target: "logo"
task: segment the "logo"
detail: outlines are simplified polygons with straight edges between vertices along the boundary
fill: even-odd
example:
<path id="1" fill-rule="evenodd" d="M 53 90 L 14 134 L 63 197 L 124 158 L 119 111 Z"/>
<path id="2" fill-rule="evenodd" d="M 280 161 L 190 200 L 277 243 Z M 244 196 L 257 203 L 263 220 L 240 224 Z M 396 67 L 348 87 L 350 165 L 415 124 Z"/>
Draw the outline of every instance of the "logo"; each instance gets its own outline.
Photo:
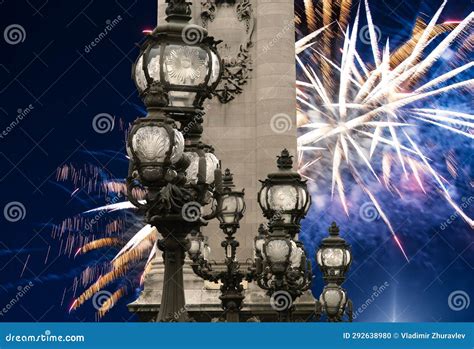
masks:
<path id="1" fill-rule="evenodd" d="M 281 134 L 290 131 L 292 128 L 292 118 L 285 114 L 281 113 L 273 116 L 271 120 L 270 124 L 272 131 L 278 134 Z"/>
<path id="2" fill-rule="evenodd" d="M 100 113 L 93 118 L 93 122 L 92 123 L 94 131 L 100 134 L 104 134 L 110 132 L 114 129 L 115 121 L 114 117 L 112 115 L 105 113 Z"/>
<path id="3" fill-rule="evenodd" d="M 359 37 L 361 42 L 365 44 L 370 44 L 371 42 L 370 30 L 368 25 L 364 25 L 361 29 L 359 33 Z M 375 37 L 376 42 L 379 42 L 381 38 L 381 31 L 379 27 L 377 26 L 373 26 Z"/>
<path id="4" fill-rule="evenodd" d="M 93 296 L 92 301 L 93 306 L 96 310 L 100 310 L 103 305 L 112 297 L 112 294 L 109 292 L 104 290 L 98 292 Z"/>
<path id="5" fill-rule="evenodd" d="M 287 310 L 291 308 L 293 304 L 293 300 L 291 296 L 288 292 L 284 291 L 278 291 L 274 293 L 273 293 L 270 299 L 270 303 L 272 308 L 277 311 L 283 311 Z"/>
<path id="6" fill-rule="evenodd" d="M 4 31 L 4 38 L 7 43 L 11 45 L 15 45 L 24 42 L 26 38 L 26 32 L 23 26 L 22 26 L 18 24 L 13 24 L 8 26 L 7 26 Z"/>
<path id="7" fill-rule="evenodd" d="M 374 222 L 374 221 L 379 219 L 380 217 L 378 210 L 372 202 L 366 202 L 360 207 L 359 212 L 360 217 L 366 222 Z"/>
<path id="8" fill-rule="evenodd" d="M 9 202 L 4 208 L 4 216 L 6 220 L 13 223 L 22 220 L 26 217 L 26 209 L 24 205 L 22 203 L 18 202 Z"/>
<path id="9" fill-rule="evenodd" d="M 196 202 L 190 202 L 185 204 L 182 208 L 182 212 L 181 213 L 184 220 L 188 222 L 195 222 L 199 220 L 201 218 L 202 214 L 202 208 L 200 204 Z"/>
<path id="10" fill-rule="evenodd" d="M 460 311 L 468 309 L 470 305 L 470 298 L 468 294 L 464 291 L 460 290 L 456 290 L 451 293 L 448 298 L 448 305 L 451 310 L 456 311 Z"/>
<path id="11" fill-rule="evenodd" d="M 193 45 L 199 43 L 203 40 L 204 36 L 204 33 L 203 28 L 197 25 L 191 24 L 185 27 L 182 32 L 182 38 L 185 43 L 189 45 Z"/>

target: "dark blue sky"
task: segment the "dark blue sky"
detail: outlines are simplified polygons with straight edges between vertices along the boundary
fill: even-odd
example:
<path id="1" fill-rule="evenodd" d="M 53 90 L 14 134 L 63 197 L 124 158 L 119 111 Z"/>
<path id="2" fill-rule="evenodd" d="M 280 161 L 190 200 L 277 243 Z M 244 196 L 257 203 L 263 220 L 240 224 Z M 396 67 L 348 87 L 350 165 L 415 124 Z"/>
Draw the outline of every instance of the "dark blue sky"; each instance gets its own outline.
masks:
<path id="1" fill-rule="evenodd" d="M 0 0 L 0 131 L 7 131 L 0 139 L 1 210 L 14 201 L 25 207 L 25 218 L 17 222 L 10 222 L 0 215 L 0 307 L 6 305 L 18 293 L 18 287 L 32 281 L 35 285 L 14 307 L 0 317 L 0 321 L 94 321 L 93 307 L 89 304 L 69 315 L 67 311 L 72 296 L 68 293 L 62 301 L 64 289 L 70 287 L 74 277 L 91 261 L 87 259 L 74 260 L 58 255 L 59 241 L 51 238 L 51 226 L 70 216 L 103 203 L 97 198 L 83 194 L 71 200 L 71 186 L 58 186 L 55 180 L 56 170 L 60 165 L 91 163 L 100 167 L 112 178 L 124 178 L 127 168 L 120 120 L 128 124 L 141 114 L 141 105 L 130 77 L 131 66 L 137 54 L 136 43 L 143 39 L 142 30 L 153 27 L 156 21 L 156 1 L 108 0 L 65 1 L 53 0 Z M 467 311 L 454 312 L 448 308 L 447 300 L 451 291 L 462 290 L 472 294 L 472 268 L 474 264 L 471 232 L 459 218 L 440 234 L 438 228 L 443 221 L 419 222 L 413 219 L 413 229 L 428 230 L 431 241 L 409 241 L 409 233 L 405 236 L 410 252 L 421 251 L 423 259 L 407 266 L 388 236 L 381 234 L 381 241 L 368 244 L 362 239 L 350 239 L 354 247 L 355 261 L 351 278 L 346 285 L 356 305 L 364 303 L 374 287 L 388 282 L 390 286 L 375 304 L 362 313 L 358 321 L 472 321 Z M 418 10 L 432 13 L 440 1 L 382 1 L 373 1 L 374 17 L 385 35 L 404 37 Z M 472 9 L 472 2 L 450 0 L 443 20 L 462 18 Z M 137 320 L 128 313 L 125 304 L 136 296 L 132 293 L 105 317 L 105 321 L 130 321 Z M 95 116 L 104 113 L 115 117 L 115 127 L 110 133 L 98 134 L 92 124 Z M 18 25 L 24 40 L 15 44 L 16 37 L 7 39 L 2 35 L 9 25 Z M 95 47 L 86 48 L 108 25 L 113 27 Z M 427 201 L 426 210 L 442 204 L 434 198 Z M 10 127 L 11 122 L 27 111 L 16 126 Z M 310 251 L 317 241 L 307 241 Z M 461 155 L 471 158 L 472 152 Z M 319 280 L 314 287 L 321 289 Z M 382 223 L 377 229 L 384 229 Z"/>

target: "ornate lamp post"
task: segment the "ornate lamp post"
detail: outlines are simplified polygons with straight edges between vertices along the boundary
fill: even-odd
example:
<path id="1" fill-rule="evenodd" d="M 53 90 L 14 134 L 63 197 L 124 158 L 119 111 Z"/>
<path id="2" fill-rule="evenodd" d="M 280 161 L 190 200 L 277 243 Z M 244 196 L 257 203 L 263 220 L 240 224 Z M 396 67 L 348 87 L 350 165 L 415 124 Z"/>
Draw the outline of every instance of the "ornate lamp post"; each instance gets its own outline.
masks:
<path id="1" fill-rule="evenodd" d="M 350 247 L 344 239 L 339 236 L 339 228 L 334 221 L 329 229 L 329 237 L 323 239 L 316 255 L 317 262 L 322 273 L 326 285 L 317 304 L 317 309 L 316 313 L 319 318 L 323 312 L 327 316 L 328 321 L 335 322 L 342 321 L 344 313 L 348 316 L 348 321 L 352 322 L 352 303 L 348 298 L 346 292 L 341 286 L 345 279 L 346 274 L 352 262 L 352 256 Z"/>
<path id="2" fill-rule="evenodd" d="M 259 202 L 265 216 L 269 221 L 269 229 L 267 233 L 261 227 L 255 243 L 256 253 L 255 274 L 259 286 L 267 291 L 272 298 L 273 307 L 279 312 L 279 321 L 291 321 L 292 305 L 295 300 L 310 288 L 312 277 L 310 261 L 306 257 L 303 245 L 295 239 L 300 227 L 300 221 L 306 214 L 310 205 L 310 199 L 305 182 L 298 173 L 292 170 L 293 161 L 286 148 L 278 158 L 277 164 L 280 171 L 270 174 L 266 180 L 262 182 L 262 188 L 259 194 Z"/>
<path id="3" fill-rule="evenodd" d="M 156 227 L 163 237 L 157 244 L 163 252 L 165 271 L 161 305 L 157 321 L 171 321 L 174 314 L 181 314 L 177 321 L 186 321 L 182 268 L 184 261 L 185 251 L 189 249 L 189 242 L 186 238 L 188 234 L 199 229 L 204 223 L 199 216 L 190 218 L 186 210 L 191 205 L 203 206 L 210 202 L 209 188 L 213 186 L 218 162 L 210 148 L 200 143 L 200 123 L 184 136 L 182 130 L 190 124 L 192 118 L 202 119 L 202 105 L 205 99 L 209 97 L 219 81 L 222 69 L 221 60 L 216 50 L 217 41 L 207 35 L 207 31 L 203 27 L 187 24 L 191 18 L 190 3 L 183 0 L 168 0 L 166 24 L 158 26 L 147 38 L 133 67 L 132 75 L 141 96 L 147 108 L 147 117 L 136 120 L 128 137 L 127 150 L 131 160 L 127 182 L 129 200 L 145 213 L 146 222 Z M 134 195 L 134 188 L 144 190 L 146 194 L 144 202 L 137 200 Z"/>
<path id="4" fill-rule="evenodd" d="M 192 267 L 195 273 L 202 278 L 209 281 L 222 283 L 220 300 L 222 301 L 222 306 L 226 314 L 226 322 L 239 322 L 239 313 L 244 299 L 242 281 L 245 279 L 251 282 L 252 278 L 252 273 L 244 273 L 240 271 L 240 264 L 236 259 L 236 252 L 239 244 L 234 235 L 239 227 L 239 223 L 242 218 L 245 211 L 244 191 L 234 191 L 233 177 L 228 168 L 223 175 L 221 188 L 217 188 L 215 215 L 220 222 L 220 227 L 226 236 L 221 245 L 225 250 L 225 270 L 219 271 L 214 271 L 203 254 L 202 243 L 202 234 L 190 242 L 192 247 L 188 252 L 193 262 Z"/>

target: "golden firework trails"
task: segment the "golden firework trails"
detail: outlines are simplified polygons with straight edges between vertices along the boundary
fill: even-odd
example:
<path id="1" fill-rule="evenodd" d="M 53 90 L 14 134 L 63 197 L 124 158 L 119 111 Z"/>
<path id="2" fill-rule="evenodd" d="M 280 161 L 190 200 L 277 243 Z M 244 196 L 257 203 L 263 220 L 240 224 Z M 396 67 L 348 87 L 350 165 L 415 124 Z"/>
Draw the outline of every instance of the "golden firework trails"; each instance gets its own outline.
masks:
<path id="1" fill-rule="evenodd" d="M 313 0 L 304 0 L 305 9 L 305 13 L 308 25 L 309 30 L 312 31 L 316 30 L 317 26 L 316 19 L 316 15 Z"/>
<path id="2" fill-rule="evenodd" d="M 66 164 L 57 169 L 56 174 L 56 179 L 59 181 L 65 181 L 69 180 L 76 185 L 76 187 L 84 188 L 88 193 L 98 190 L 100 190 L 100 176 L 102 169 L 94 165 L 88 164 L 84 165 L 82 168 L 78 168 L 71 164 Z M 77 192 L 79 190 L 75 190 L 73 194 Z"/>
<path id="3" fill-rule="evenodd" d="M 90 242 L 86 244 L 82 247 L 76 252 L 75 256 L 106 247 L 119 246 L 122 244 L 122 240 L 118 238 L 104 238 L 96 240 Z"/>
<path id="4" fill-rule="evenodd" d="M 128 265 L 128 264 L 136 262 L 142 260 L 146 252 L 151 249 L 153 245 L 156 241 L 156 237 L 150 237 L 146 240 L 142 241 L 138 246 L 131 250 L 123 254 L 119 257 L 113 261 L 113 268 L 118 269 Z"/>
<path id="5" fill-rule="evenodd" d="M 71 311 L 78 308 L 88 300 L 92 298 L 94 295 L 96 293 L 103 289 L 103 288 L 112 282 L 125 275 L 128 270 L 128 266 L 125 266 L 119 269 L 115 269 L 102 276 L 91 286 L 78 297 L 74 301 L 72 305 L 69 310 Z"/>
<path id="6" fill-rule="evenodd" d="M 352 3 L 352 0 L 320 0 L 317 4 L 316 9 L 314 9 L 314 2 L 311 0 L 304 1 L 306 21 L 310 32 L 314 32 L 320 30 L 324 27 L 329 28 L 329 30 L 324 30 L 318 43 L 319 50 L 327 57 L 331 59 L 335 59 L 334 45 L 339 43 L 342 36 L 346 29 L 349 22 Z M 320 66 L 321 75 L 323 76 L 322 83 L 325 88 L 330 92 L 334 87 L 333 78 L 329 62 L 316 55 L 312 57 L 316 66 Z M 318 30 L 317 26 L 318 22 L 320 25 Z"/>
<path id="7" fill-rule="evenodd" d="M 131 269 L 132 264 L 142 260 L 146 252 L 151 249 L 152 251 L 148 259 L 147 265 L 151 265 L 151 260 L 156 252 L 156 242 L 158 235 L 156 228 L 146 225 L 124 246 L 112 261 L 110 266 L 112 270 L 99 277 L 96 282 L 92 285 L 77 298 L 74 301 L 69 311 L 77 309 L 93 296 L 96 293 L 112 282 L 125 275 Z M 90 242 L 81 248 L 76 255 L 80 253 L 84 253 L 95 249 L 119 244 L 121 240 L 113 238 L 105 238 Z M 87 268 L 82 275 L 83 285 L 93 278 L 96 273 L 96 268 Z M 111 308 L 104 308 L 104 314 Z M 122 295 L 118 292 L 116 297 L 120 298 Z M 103 317 L 99 310 L 99 317 Z"/>
<path id="8" fill-rule="evenodd" d="M 100 319 L 101 318 L 112 309 L 115 305 L 121 298 L 127 294 L 127 290 L 126 287 L 122 287 L 113 293 L 102 305 L 98 311 L 98 315 Z"/>
<path id="9" fill-rule="evenodd" d="M 335 4 L 327 0 L 322 2 L 322 23 L 328 26 L 317 30 L 296 42 L 296 57 L 303 78 L 297 80 L 298 120 L 301 134 L 298 138 L 302 172 L 314 164 L 316 159 L 326 156 L 326 164 L 332 169 L 330 178 L 333 197 L 336 192 L 347 214 L 349 209 L 345 192 L 344 173 L 349 173 L 370 199 L 389 228 L 402 252 L 408 258 L 386 214 L 360 171 L 361 165 L 371 173 L 375 181 L 384 184 L 387 189 L 400 192 L 390 184 L 390 177 L 394 166 L 400 166 L 406 177 L 412 176 L 421 190 L 425 191 L 422 177 L 429 177 L 444 197 L 463 218 L 474 228 L 473 222 L 452 199 L 445 185 L 445 181 L 431 165 L 431 160 L 424 155 L 414 138 L 412 130 L 418 127 L 416 121 L 435 126 L 472 139 L 473 135 L 466 129 L 473 130 L 474 115 L 455 111 L 429 108 L 416 108 L 415 103 L 452 91 L 462 89 L 473 89 L 474 79 L 451 82 L 453 78 L 473 67 L 474 61 L 455 68 L 426 82 L 426 73 L 441 56 L 453 43 L 471 39 L 473 35 L 465 35 L 472 28 L 473 12 L 461 22 L 436 24 L 447 2 L 445 1 L 427 24 L 418 19 L 411 38 L 394 52 L 390 52 L 388 40 L 383 50 L 379 48 L 377 33 L 368 4 L 365 0 L 365 13 L 368 24 L 367 28 L 373 63 L 364 62 L 357 51 L 357 44 L 359 36 L 359 10 L 352 25 L 345 31 L 342 49 L 335 45 L 336 35 L 330 25 Z M 380 155 L 382 167 L 382 181 L 373 166 L 374 157 Z M 427 48 L 439 34 L 447 34 L 434 48 Z M 341 13 L 343 17 L 348 15 L 347 4 L 342 0 Z M 314 37 L 321 37 L 318 46 L 314 45 Z M 326 152 L 316 152 L 317 147 L 325 148 Z M 308 51 L 318 59 L 308 59 Z M 311 65 L 314 61 L 325 62 L 320 65 Z M 463 130 L 452 125 L 464 126 Z M 375 151 L 383 147 L 380 154 Z M 418 81 L 425 81 L 420 87 Z"/>

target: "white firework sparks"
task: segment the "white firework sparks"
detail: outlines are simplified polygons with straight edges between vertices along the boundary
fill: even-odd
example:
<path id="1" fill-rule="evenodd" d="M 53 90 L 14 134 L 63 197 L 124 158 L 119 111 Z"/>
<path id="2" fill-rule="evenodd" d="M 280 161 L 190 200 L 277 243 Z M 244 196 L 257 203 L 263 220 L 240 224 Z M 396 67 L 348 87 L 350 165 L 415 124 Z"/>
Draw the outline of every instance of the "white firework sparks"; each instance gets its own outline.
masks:
<path id="1" fill-rule="evenodd" d="M 433 79 L 416 88 L 412 87 L 439 59 L 442 54 L 463 34 L 472 30 L 474 12 L 455 26 L 430 52 L 426 52 L 428 45 L 432 43 L 438 20 L 447 1 L 445 1 L 417 38 L 417 42 L 401 62 L 394 66 L 388 40 L 384 48 L 380 49 L 377 44 L 377 33 L 367 1 L 365 5 L 373 64 L 364 63 L 357 51 L 359 32 L 359 10 L 352 26 L 346 29 L 340 62 L 336 63 L 319 48 L 318 41 L 308 43 L 329 28 L 325 27 L 296 42 L 296 60 L 303 77 L 297 81 L 297 92 L 300 133 L 298 139 L 300 170 L 304 176 L 306 168 L 323 164 L 319 172 L 329 167 L 332 197 L 336 192 L 347 215 L 349 207 L 346 195 L 344 178 L 348 175 L 357 183 L 374 204 L 407 260 L 407 256 L 386 213 L 370 188 L 370 183 L 374 181 L 383 184 L 390 190 L 390 178 L 393 166 L 398 165 L 406 177 L 412 176 L 421 190 L 425 192 L 422 177 L 429 177 L 441 194 L 472 228 L 474 223 L 453 200 L 446 186 L 446 180 L 433 168 L 431 160 L 422 151 L 414 136 L 420 125 L 432 125 L 472 139 L 474 137 L 469 131 L 474 128 L 474 115 L 454 111 L 417 107 L 417 103 L 425 102 L 431 98 L 454 90 L 471 89 L 474 83 L 474 79 L 452 82 L 453 78 L 473 67 L 474 62 L 463 65 Z M 334 80 L 338 75 L 339 79 L 335 84 L 325 83 L 325 74 L 314 67 L 313 60 L 305 61 L 310 54 L 327 63 L 334 71 Z M 381 177 L 374 167 L 375 158 L 383 164 Z M 324 151 L 316 151 L 314 147 L 323 147 Z M 368 169 L 371 179 L 363 175 Z"/>

